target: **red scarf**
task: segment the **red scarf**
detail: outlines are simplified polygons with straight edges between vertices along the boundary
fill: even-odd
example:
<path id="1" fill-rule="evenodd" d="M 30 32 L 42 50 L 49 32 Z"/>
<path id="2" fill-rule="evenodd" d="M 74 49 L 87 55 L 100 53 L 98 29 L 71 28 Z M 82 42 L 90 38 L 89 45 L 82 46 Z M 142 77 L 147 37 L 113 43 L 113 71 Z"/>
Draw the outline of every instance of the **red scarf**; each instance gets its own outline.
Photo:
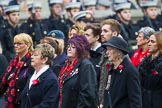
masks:
<path id="1" fill-rule="evenodd" d="M 69 75 L 74 68 L 77 63 L 79 59 L 78 58 L 74 59 L 72 62 L 66 61 L 65 64 L 67 64 L 63 67 L 62 68 L 59 75 L 59 79 L 60 91 L 60 97 L 59 104 L 59 108 L 61 108 L 62 104 L 62 88 L 64 83 L 64 79 Z"/>
<path id="2" fill-rule="evenodd" d="M 16 102 L 17 96 L 16 98 L 17 94 L 16 87 L 15 88 L 16 81 L 18 78 L 22 68 L 25 66 L 26 66 L 26 62 L 30 59 L 31 55 L 29 52 L 22 58 L 22 60 L 20 61 L 18 56 L 17 56 L 12 60 L 10 61 L 9 66 L 8 66 L 5 74 L 3 75 L 2 80 L 2 87 L 0 88 L 0 92 L 4 93 L 5 91 L 6 93 L 6 102 L 5 104 L 6 108 L 15 108 L 15 105 L 14 104 L 18 102 Z M 26 72 L 28 71 L 24 71 Z M 23 73 L 25 74 L 27 73 Z"/>

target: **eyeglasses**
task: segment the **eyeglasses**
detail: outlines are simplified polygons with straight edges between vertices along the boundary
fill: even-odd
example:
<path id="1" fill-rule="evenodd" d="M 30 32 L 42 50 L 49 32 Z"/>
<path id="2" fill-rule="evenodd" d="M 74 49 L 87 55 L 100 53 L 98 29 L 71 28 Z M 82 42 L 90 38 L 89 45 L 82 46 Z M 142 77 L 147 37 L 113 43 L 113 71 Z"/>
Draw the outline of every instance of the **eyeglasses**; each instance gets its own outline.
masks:
<path id="1" fill-rule="evenodd" d="M 14 45 L 19 45 L 17 46 L 21 45 L 26 43 L 16 42 L 15 41 Z"/>

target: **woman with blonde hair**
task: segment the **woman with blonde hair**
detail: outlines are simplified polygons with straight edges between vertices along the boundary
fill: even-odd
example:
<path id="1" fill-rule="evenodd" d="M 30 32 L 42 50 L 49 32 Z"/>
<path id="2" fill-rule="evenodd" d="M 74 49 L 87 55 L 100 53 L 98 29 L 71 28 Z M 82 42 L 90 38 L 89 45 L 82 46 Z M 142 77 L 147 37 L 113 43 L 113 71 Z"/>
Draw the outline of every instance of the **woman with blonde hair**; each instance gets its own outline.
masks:
<path id="1" fill-rule="evenodd" d="M 69 29 L 68 38 L 70 38 L 77 34 L 78 35 L 84 35 L 84 28 L 76 24 L 74 25 Z"/>
<path id="2" fill-rule="evenodd" d="M 28 79 L 32 74 L 33 73 L 33 69 L 30 64 L 31 59 L 31 55 L 33 51 L 33 42 L 31 36 L 27 35 L 29 34 L 22 33 L 17 35 L 14 38 L 14 46 L 16 54 L 15 58 L 10 61 L 5 73 L 3 75 L 1 84 L 0 89 L 0 94 L 7 93 L 5 94 L 6 100 L 5 104 L 6 108 L 20 108 L 21 99 L 20 98 L 21 93 L 25 86 Z"/>

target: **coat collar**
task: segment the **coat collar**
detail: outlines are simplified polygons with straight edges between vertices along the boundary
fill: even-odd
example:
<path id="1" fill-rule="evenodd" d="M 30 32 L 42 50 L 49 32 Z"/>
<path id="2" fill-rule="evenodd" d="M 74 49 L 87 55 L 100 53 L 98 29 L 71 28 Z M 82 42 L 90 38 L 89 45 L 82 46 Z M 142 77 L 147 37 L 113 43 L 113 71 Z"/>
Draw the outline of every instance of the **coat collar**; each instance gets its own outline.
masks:
<path id="1" fill-rule="evenodd" d="M 64 82 L 65 82 L 71 78 L 79 73 L 79 69 L 78 69 L 80 65 L 83 58 L 81 58 L 81 60 L 80 58 L 78 62 L 72 71 L 64 80 Z"/>
<path id="2" fill-rule="evenodd" d="M 42 83 L 47 76 L 52 72 L 51 68 L 48 68 L 45 72 L 38 77 L 40 79 L 40 83 Z M 29 89 L 29 85 L 30 81 L 29 79 L 27 84 L 28 86 L 27 90 L 28 88 L 29 91 L 35 86 L 37 85 L 32 86 L 34 85 L 31 85 L 30 90 Z M 30 79 L 31 79 L 31 78 L 30 77 Z"/>

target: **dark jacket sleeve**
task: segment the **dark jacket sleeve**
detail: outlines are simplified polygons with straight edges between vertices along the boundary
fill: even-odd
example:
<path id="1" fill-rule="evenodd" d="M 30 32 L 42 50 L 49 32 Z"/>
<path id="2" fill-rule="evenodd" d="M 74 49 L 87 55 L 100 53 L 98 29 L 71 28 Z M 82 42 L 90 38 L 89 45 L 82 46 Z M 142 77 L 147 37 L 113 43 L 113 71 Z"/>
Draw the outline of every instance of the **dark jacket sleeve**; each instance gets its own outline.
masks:
<path id="1" fill-rule="evenodd" d="M 128 78 L 127 81 L 128 79 L 127 83 L 128 91 L 128 96 L 130 100 L 130 108 L 142 108 L 142 102 L 141 91 L 141 87 L 139 74 L 135 69 L 133 72 L 133 69 L 131 73 L 129 70 L 128 74 Z"/>
<path id="2" fill-rule="evenodd" d="M 78 100 L 77 108 L 97 108 L 97 82 L 96 74 L 95 70 L 93 66 L 89 60 L 83 60 L 83 62 L 81 64 L 80 70 L 79 75 L 80 73 L 79 80 L 79 84 L 80 86 L 79 85 L 80 90 Z"/>
<path id="3" fill-rule="evenodd" d="M 8 65 L 8 62 L 5 56 L 1 54 L 0 55 L 0 76 L 2 76 L 4 72 L 5 72 Z"/>

